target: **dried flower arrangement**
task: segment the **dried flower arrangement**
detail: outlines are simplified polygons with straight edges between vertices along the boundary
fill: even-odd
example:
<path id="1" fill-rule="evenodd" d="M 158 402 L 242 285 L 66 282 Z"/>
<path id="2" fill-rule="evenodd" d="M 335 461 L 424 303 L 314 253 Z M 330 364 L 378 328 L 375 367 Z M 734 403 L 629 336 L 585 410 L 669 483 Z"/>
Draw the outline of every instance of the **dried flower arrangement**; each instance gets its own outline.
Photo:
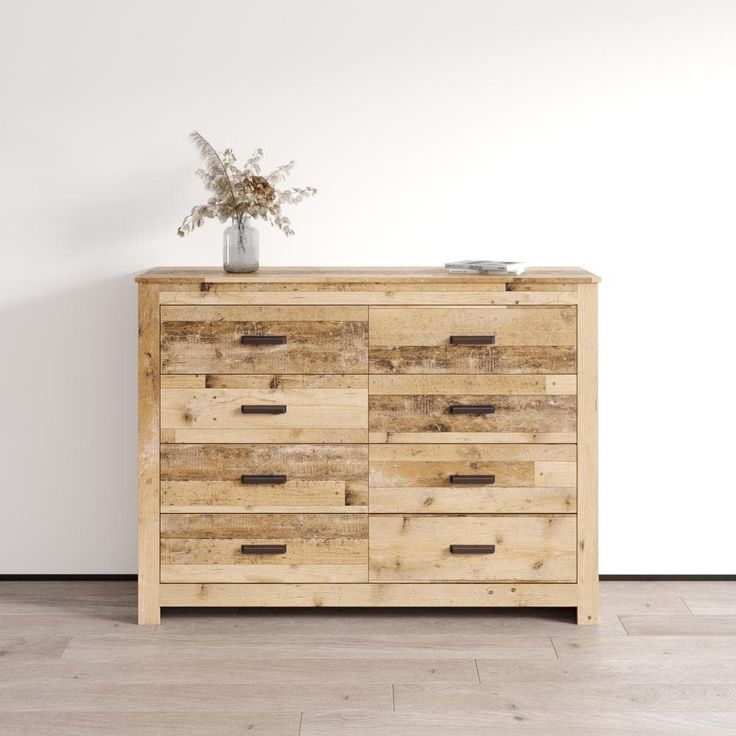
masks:
<path id="1" fill-rule="evenodd" d="M 206 218 L 218 218 L 222 223 L 230 219 L 242 229 L 246 217 L 260 218 L 279 228 L 288 236 L 294 234 L 290 221 L 282 212 L 282 204 L 299 204 L 304 198 L 316 195 L 317 190 L 312 187 L 278 190 L 275 185 L 286 179 L 295 165 L 294 161 L 278 167 L 268 175 L 262 175 L 260 165 L 263 154 L 262 148 L 257 149 L 241 168 L 236 165 L 236 157 L 231 149 L 225 149 L 221 155 L 201 134 L 195 131 L 190 135 L 203 159 L 205 168 L 197 170 L 197 174 L 204 182 L 205 188 L 213 193 L 205 205 L 195 205 L 176 232 L 181 236 L 203 225 Z"/>

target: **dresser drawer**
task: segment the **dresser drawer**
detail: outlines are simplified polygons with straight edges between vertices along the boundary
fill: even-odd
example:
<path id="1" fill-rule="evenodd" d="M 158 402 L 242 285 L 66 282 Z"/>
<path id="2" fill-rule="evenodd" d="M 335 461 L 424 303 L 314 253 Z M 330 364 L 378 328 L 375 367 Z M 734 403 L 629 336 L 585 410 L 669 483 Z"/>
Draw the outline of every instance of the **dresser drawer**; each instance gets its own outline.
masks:
<path id="1" fill-rule="evenodd" d="M 161 430 L 163 442 L 237 442 L 258 443 L 303 442 L 352 443 L 367 441 L 367 377 L 332 377 L 331 388 L 324 388 L 321 377 L 301 377 L 300 388 L 282 387 L 278 376 L 253 376 L 221 381 L 218 388 L 161 388 Z M 232 385 L 242 386 L 237 388 L 226 387 Z"/>
<path id="2" fill-rule="evenodd" d="M 572 445 L 507 445 L 501 444 L 465 445 L 451 444 L 429 445 L 398 444 L 372 446 L 370 461 L 370 511 L 374 513 L 476 513 L 570 513 L 576 510 L 576 447 Z"/>
<path id="3" fill-rule="evenodd" d="M 246 374 L 283 373 L 317 374 L 324 373 L 367 373 L 368 307 L 244 306 L 163 306 L 161 310 L 161 373 L 242 373 Z"/>
<path id="4" fill-rule="evenodd" d="M 368 523 L 366 514 L 161 514 L 161 582 L 233 583 L 238 582 L 365 582 L 367 578 Z"/>
<path id="5" fill-rule="evenodd" d="M 369 357 L 371 373 L 460 374 L 570 374 L 576 373 L 576 308 L 572 306 L 514 307 L 372 307 L 370 317 L 370 346 Z"/>
<path id="6" fill-rule="evenodd" d="M 369 564 L 371 581 L 386 582 L 419 582 L 442 581 L 471 582 L 488 581 L 535 582 L 574 582 L 576 578 L 576 517 L 572 515 L 470 516 L 372 515 L 370 519 L 370 537 Z"/>
<path id="7" fill-rule="evenodd" d="M 163 444 L 161 448 L 161 506 L 163 512 L 191 513 L 216 512 L 349 512 L 367 508 L 368 445 L 240 444 Z"/>
<path id="8" fill-rule="evenodd" d="M 369 429 L 371 442 L 429 443 L 494 442 L 524 443 L 529 442 L 572 443 L 576 441 L 575 376 L 454 376 L 369 376 Z"/>

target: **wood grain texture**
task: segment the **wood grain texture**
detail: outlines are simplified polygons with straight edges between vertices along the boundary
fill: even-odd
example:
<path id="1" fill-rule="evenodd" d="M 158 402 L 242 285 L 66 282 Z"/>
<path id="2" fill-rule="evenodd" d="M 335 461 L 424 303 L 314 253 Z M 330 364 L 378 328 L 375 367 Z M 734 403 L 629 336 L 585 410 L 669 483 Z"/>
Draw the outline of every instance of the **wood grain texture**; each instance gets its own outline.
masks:
<path id="1" fill-rule="evenodd" d="M 0 635 L 0 649 L 3 659 L 3 667 L 8 662 L 16 659 L 27 660 L 40 660 L 45 661 L 59 659 L 70 642 L 71 637 L 67 635 L 62 635 L 54 631 L 42 633 L 38 635 L 25 631 L 16 635 L 8 632 L 3 625 Z"/>
<path id="2" fill-rule="evenodd" d="M 367 516 L 363 514 L 220 514 L 161 514 L 161 540 L 186 539 L 231 539 L 266 540 L 275 541 L 287 539 L 329 539 L 338 538 L 363 540 L 367 537 Z"/>
<path id="3" fill-rule="evenodd" d="M 308 512 L 311 507 L 333 511 L 349 511 L 351 506 L 366 507 L 368 502 L 368 445 L 242 444 L 165 445 L 161 445 L 161 488 L 162 510 L 167 512 L 228 511 L 254 512 L 271 510 Z M 241 481 L 242 474 L 285 474 L 287 482 L 280 485 L 244 485 Z"/>
<path id="4" fill-rule="evenodd" d="M 575 463 L 577 454 L 575 445 L 543 444 L 509 444 L 493 445 L 481 444 L 460 446 L 442 445 L 435 447 L 428 447 L 422 444 L 411 446 L 383 446 L 370 448 L 370 461 L 380 463 L 405 463 L 459 462 L 476 463 L 487 462 L 510 463 L 519 463 L 536 462 L 549 464 L 558 463 Z M 419 473 L 423 472 L 421 466 L 411 466 L 410 470 Z"/>
<path id="5" fill-rule="evenodd" d="M 453 682 L 457 684 L 473 684 L 478 682 L 478 672 L 474 658 L 442 659 L 382 659 L 372 660 L 344 657 L 271 659 L 265 656 L 259 659 L 248 658 L 246 666 L 236 659 L 220 658 L 215 651 L 212 655 L 189 660 L 181 659 L 174 664 L 165 656 L 126 660 L 113 663 L 104 661 L 82 662 L 67 660 L 16 662 L 0 669 L 0 681 L 32 684 L 54 683 L 61 684 L 74 680 L 85 682 L 111 682 L 168 683 L 173 690 L 180 684 L 200 683 L 205 684 L 262 684 L 277 685 L 285 682 L 303 684 L 321 683 L 335 685 Z M 232 636 L 234 643 L 249 629 L 249 616 L 224 616 L 220 611 L 213 617 L 178 616 L 182 609 L 168 611 L 166 628 L 159 631 L 162 636 L 171 637 L 172 624 L 180 636 L 185 629 L 176 628 L 179 622 L 188 623 L 189 640 L 201 643 L 202 649 L 206 648 L 206 640 L 217 630 L 222 637 Z"/>
<path id="6" fill-rule="evenodd" d="M 400 395 L 404 394 L 443 395 L 460 392 L 471 395 L 480 396 L 491 394 L 516 395 L 575 395 L 577 390 L 576 376 L 558 375 L 452 375 L 371 375 L 367 377 L 367 385 L 371 394 L 380 395 Z"/>
<path id="7" fill-rule="evenodd" d="M 0 624 L 4 636 L 36 642 L 53 639 L 62 634 L 68 637 L 88 634 L 102 637 L 124 635 L 130 638 L 147 638 L 153 635 L 154 628 L 149 626 L 138 626 L 137 621 L 137 612 L 135 606 L 113 606 L 95 608 L 96 617 L 90 617 L 90 611 L 57 611 L 56 615 L 12 614 L 0 616 Z"/>
<path id="8" fill-rule="evenodd" d="M 370 308 L 370 347 L 414 346 L 447 347 L 451 335 L 469 335 L 494 336 L 496 345 L 519 346 L 576 347 L 575 312 L 574 307 L 475 307 L 447 309 L 443 307 L 409 307 L 402 308 Z M 466 346 L 452 346 L 460 352 Z"/>
<path id="9" fill-rule="evenodd" d="M 378 347 L 370 349 L 370 373 L 379 373 L 429 374 L 436 373 L 521 374 L 532 372 L 541 374 L 552 373 L 576 373 L 575 349 L 566 347 L 534 347 L 474 346 L 434 347 L 417 346 L 406 348 Z"/>
<path id="10" fill-rule="evenodd" d="M 364 307 L 252 306 L 163 306 L 161 310 L 161 373 L 293 373 L 310 374 L 333 373 L 367 373 L 368 310 Z M 286 336 L 286 345 L 243 345 L 240 338 L 245 335 Z"/>
<path id="11" fill-rule="evenodd" d="M 0 708 L 6 712 L 52 710 L 59 712 L 80 711 L 84 712 L 109 711 L 111 702 L 116 702 L 121 715 L 129 711 L 137 712 L 144 711 L 181 713 L 195 713 L 205 708 L 235 714 L 267 711 L 278 703 L 278 709 L 286 712 L 334 710 L 389 710 L 392 703 L 392 690 L 390 685 L 381 684 L 344 686 L 315 683 L 298 685 L 285 683 L 279 685 L 237 684 L 220 683 L 215 685 L 194 683 L 183 684 L 173 689 L 164 684 L 144 683 L 71 683 L 61 685 L 49 684 L 40 689 L 34 685 L 0 684 Z"/>
<path id="12" fill-rule="evenodd" d="M 733 660 L 736 649 L 736 636 L 684 635 L 664 636 L 585 636 L 574 632 L 569 634 L 553 634 L 552 639 L 558 656 L 561 660 L 595 662 L 604 658 L 608 661 L 615 660 L 655 660 L 670 659 L 680 661 L 685 668 L 691 661 L 711 660 L 715 668 L 719 659 Z"/>
<path id="13" fill-rule="evenodd" d="M 364 294 L 379 292 L 394 294 L 424 292 L 460 294 L 464 292 L 477 292 L 482 291 L 492 296 L 508 292 L 521 292 L 576 293 L 580 282 L 568 282 L 556 280 L 522 279 L 514 277 L 515 280 L 481 281 L 447 281 L 419 279 L 383 280 L 347 280 L 339 284 L 330 281 L 318 282 L 279 281 L 243 282 L 239 281 L 194 283 L 190 281 L 168 282 L 161 289 L 161 295 L 185 293 L 192 296 L 192 300 L 185 303 L 194 305 L 199 303 L 195 295 L 206 296 L 209 292 L 222 297 L 244 293 L 279 293 L 285 296 L 307 292 L 325 294 L 358 292 Z"/>
<path id="14" fill-rule="evenodd" d="M 629 684 L 638 683 L 661 684 L 733 684 L 736 680 L 736 659 L 720 659 L 715 662 L 706 658 L 700 661 L 688 660 L 685 664 L 677 658 L 667 656 L 649 659 L 610 659 L 603 654 L 598 660 L 583 661 L 555 660 L 541 660 L 537 662 L 525 662 L 511 659 L 506 661 L 477 659 L 479 682 L 490 685 L 496 683 L 511 683 L 532 688 L 538 683 L 554 684 L 560 688 L 575 688 L 578 683 L 606 683 Z M 613 616 L 617 609 L 608 609 Z M 659 617 L 655 614 L 651 617 L 655 620 Z"/>
<path id="15" fill-rule="evenodd" d="M 197 323 L 202 321 L 213 322 L 244 322 L 251 326 L 255 323 L 277 323 L 287 325 L 301 325 L 305 323 L 314 326 L 329 322 L 368 322 L 368 308 L 359 306 L 353 306 L 318 308 L 302 308 L 285 305 L 277 306 L 214 306 L 194 304 L 185 306 L 161 307 L 161 322 L 180 321 Z"/>
<path id="16" fill-rule="evenodd" d="M 565 487 L 501 487 L 477 485 L 462 487 L 449 485 L 445 487 L 439 486 L 417 487 L 397 487 L 375 486 L 370 489 L 370 513 L 450 514 L 463 513 L 472 514 L 525 513 L 575 513 L 575 490 Z"/>
<path id="17" fill-rule="evenodd" d="M 89 637 L 73 638 L 62 660 L 72 662 L 123 662 L 162 657 L 172 664 L 215 658 L 225 661 L 238 661 L 242 664 L 254 659 L 291 660 L 297 650 L 303 658 L 316 659 L 347 658 L 372 661 L 390 659 L 456 659 L 476 655 L 488 659 L 555 660 L 555 652 L 549 637 L 541 633 L 482 638 L 477 631 L 454 632 L 449 639 L 446 631 L 433 630 L 407 636 L 406 631 L 398 630 L 379 637 L 367 639 L 353 632 L 337 634 L 325 629 L 319 634 L 294 633 L 267 637 L 243 633 L 237 637 L 154 636 L 136 640 Z M 238 586 L 234 584 L 226 587 L 256 590 L 262 586 Z M 342 588 L 358 588 L 360 585 L 343 585 Z M 278 613 L 269 609 L 268 614 Z"/>
<path id="18" fill-rule="evenodd" d="M 513 709 L 481 712 L 448 711 L 444 713 L 419 711 L 411 712 L 368 714 L 338 712 L 334 713 L 305 714 L 301 722 L 300 736 L 419 736 L 488 736 L 492 734 L 514 734 L 522 736 L 629 736 L 633 734 L 651 736 L 732 736 L 736 711 L 716 713 L 706 711 L 650 713 L 622 710 L 593 713 L 580 712 L 571 705 L 570 710 L 550 712 Z M 574 694 L 570 693 L 570 700 L 574 700 Z"/>
<path id="19" fill-rule="evenodd" d="M 370 578 L 371 582 L 466 581 L 575 582 L 575 517 L 568 515 L 464 516 L 372 515 L 370 521 L 369 556 Z M 455 544 L 466 545 L 495 545 L 495 553 L 487 555 L 460 555 L 451 553 L 450 546 Z"/>
<path id="20" fill-rule="evenodd" d="M 578 363 L 578 401 L 577 424 L 578 448 L 578 553 L 577 570 L 579 599 L 578 606 L 578 624 L 594 624 L 598 621 L 599 599 L 598 566 L 598 425 L 597 402 L 598 369 L 597 344 L 597 287 L 590 285 L 581 287 L 579 305 L 577 311 L 577 327 L 579 344 Z"/>
<path id="21" fill-rule="evenodd" d="M 133 581 L 96 581 L 88 580 L 76 581 L 62 580 L 44 581 L 40 586 L 39 581 L 27 580 L 0 580 L 0 615 L 16 612 L 37 614 L 42 613 L 55 614 L 61 609 L 77 609 L 86 610 L 90 607 L 101 606 L 137 605 L 137 583 Z"/>
<path id="22" fill-rule="evenodd" d="M 736 615 L 688 615 L 684 613 L 676 615 L 663 615 L 652 617 L 645 615 L 625 615 L 620 618 L 628 636 L 683 636 L 687 635 L 702 636 L 736 636 Z"/>
<path id="23" fill-rule="evenodd" d="M 497 584 L 488 585 L 468 583 L 444 584 L 377 583 L 342 585 L 276 584 L 228 585 L 214 584 L 163 584 L 160 590 L 162 605 L 175 607 L 222 606 L 277 608 L 286 606 L 315 608 L 330 607 L 386 607 L 390 608 L 441 607 L 551 606 L 568 607 L 577 605 L 576 584 L 533 583 Z M 554 649 L 548 650 L 554 659 Z"/>
<path id="24" fill-rule="evenodd" d="M 161 487 L 162 499 L 162 512 L 167 513 L 348 513 L 368 510 L 368 506 L 354 503 L 346 505 L 346 492 L 345 483 L 340 481 L 306 481 L 292 480 L 282 484 L 244 485 L 238 481 L 162 481 Z"/>
<path id="25" fill-rule="evenodd" d="M 712 595 L 705 597 L 695 593 L 693 597 L 688 597 L 683 603 L 687 610 L 694 615 L 736 616 L 736 597 L 729 598 L 727 597 L 723 598 Z"/>
<path id="26" fill-rule="evenodd" d="M 606 581 L 605 588 L 606 596 L 610 599 L 623 597 L 627 598 L 638 596 L 645 598 L 654 594 L 658 596 L 672 596 L 681 597 L 688 603 L 698 598 L 710 598 L 721 601 L 724 605 L 731 601 L 736 601 L 736 585 L 727 576 L 725 579 L 703 580 L 657 580 L 656 582 L 648 580 L 636 580 Z"/>
<path id="27" fill-rule="evenodd" d="M 369 377 L 369 431 L 373 442 L 576 442 L 576 398 L 574 394 L 542 393 L 541 385 L 534 386 L 535 392 L 529 394 L 517 393 L 530 383 L 525 377 L 476 376 L 474 380 L 466 383 L 462 375 L 438 376 L 431 387 L 432 393 L 425 393 L 426 377 L 409 376 Z M 452 405 L 493 404 L 494 413 L 478 415 L 456 415 L 449 412 Z M 514 388 L 514 380 L 518 378 L 518 384 Z"/>
<path id="28" fill-rule="evenodd" d="M 451 309 L 440 307 L 372 307 L 370 311 L 370 341 L 369 360 L 371 373 L 415 373 L 422 374 L 445 373 L 471 374 L 516 373 L 544 374 L 548 373 L 575 374 L 576 330 L 574 307 L 497 307 L 455 307 Z M 495 344 L 480 346 L 452 345 L 449 338 L 454 335 L 482 335 L 495 337 Z"/>
<path id="29" fill-rule="evenodd" d="M 367 428 L 368 395 L 366 389 L 224 389 L 162 389 L 161 394 L 161 426 L 165 441 L 172 441 L 165 433 L 169 430 L 190 430 L 206 438 L 208 432 L 228 432 L 232 434 L 231 442 L 288 442 L 299 441 L 294 434 L 304 431 L 315 431 L 320 437 L 316 442 L 331 441 L 339 442 L 354 441 L 345 431 L 355 430 L 359 437 Z M 286 405 L 286 412 L 281 414 L 244 414 L 241 410 L 242 405 Z M 222 441 L 214 434 L 210 441 L 217 442 Z M 187 441 L 184 436 L 173 441 Z"/>
<path id="30" fill-rule="evenodd" d="M 559 697 L 559 685 L 555 683 L 536 683 L 533 688 L 521 689 L 515 684 L 494 683 L 457 686 L 449 684 L 402 684 L 395 687 L 395 711 L 444 711 L 454 709 L 464 712 L 518 710 L 526 712 L 538 709 L 543 712 L 568 711 L 571 705 Z M 736 684 L 712 684 L 694 685 L 649 683 L 619 684 L 594 682 L 578 684 L 575 705 L 577 711 L 598 712 L 624 710 L 643 712 L 659 711 L 734 712 L 736 708 Z"/>
<path id="31" fill-rule="evenodd" d="M 315 583 L 357 584 L 367 581 L 367 569 L 365 563 L 357 564 L 327 564 L 295 563 L 287 565 L 272 564 L 266 562 L 256 565 L 206 564 L 202 565 L 188 564 L 161 565 L 161 575 L 162 583 L 195 583 L 199 584 L 212 583 L 238 584 L 275 583 L 286 584 Z M 292 605 L 286 601 L 284 605 Z"/>
<path id="32" fill-rule="evenodd" d="M 244 285 L 270 283 L 306 284 L 385 283 L 408 282 L 412 283 L 455 284 L 470 283 L 485 286 L 498 283 L 516 285 L 536 282 L 545 283 L 597 283 L 599 278 L 586 270 L 575 267 L 529 267 L 520 276 L 485 274 L 450 274 L 444 268 L 420 267 L 362 268 L 262 267 L 258 272 L 240 274 L 226 273 L 221 268 L 209 267 L 158 267 L 147 271 L 137 276 L 136 280 L 160 283 L 175 284 L 221 284 Z"/>
<path id="33" fill-rule="evenodd" d="M 367 551 L 368 523 L 366 514 L 161 514 L 161 579 L 163 583 L 208 582 L 239 583 L 262 582 L 367 582 Z M 285 544 L 286 552 L 279 554 L 242 554 L 240 545 Z"/>
<path id="34" fill-rule="evenodd" d="M 204 388 L 211 389 L 217 388 L 236 389 L 368 389 L 368 375 L 329 375 L 267 374 L 262 375 L 234 374 L 167 374 L 161 376 L 161 389 L 181 389 L 185 388 L 196 389 Z"/>
<path id="35" fill-rule="evenodd" d="M 478 608 L 464 610 L 437 608 L 417 610 L 405 608 L 388 611 L 369 608 L 330 608 L 275 611 L 271 609 L 245 608 L 204 609 L 176 608 L 167 612 L 166 626 L 157 628 L 154 636 L 184 640 L 227 638 L 238 639 L 242 636 L 284 643 L 299 636 L 310 637 L 328 632 L 336 636 L 349 636 L 360 630 L 359 646 L 372 641 L 383 641 L 386 636 L 404 635 L 415 638 L 430 632 L 445 633 L 449 636 L 476 634 L 481 639 L 500 637 L 518 638 L 522 635 L 565 633 L 575 630 L 575 608 L 528 610 L 518 606 L 485 611 Z M 606 609 L 604 628 L 588 629 L 591 633 L 605 630 L 606 634 L 626 635 L 613 609 Z M 421 584 L 392 584 L 399 587 L 406 585 L 409 590 Z M 465 584 L 471 587 L 478 584 Z"/>
<path id="36" fill-rule="evenodd" d="M 377 445 L 371 449 L 370 474 L 370 511 L 376 513 L 574 513 L 576 506 L 576 447 L 571 445 Z M 465 475 L 494 475 L 494 484 L 465 486 L 452 484 L 450 477 L 454 474 Z"/>
<path id="37" fill-rule="evenodd" d="M 231 287 L 214 286 L 205 291 L 167 291 L 160 294 L 161 305 L 188 305 L 195 304 L 218 305 L 450 305 L 571 305 L 577 304 L 577 287 L 565 283 L 554 290 L 545 289 L 540 285 L 532 291 L 506 291 L 503 284 L 488 284 L 485 289 L 476 291 L 460 290 L 456 287 L 451 291 L 440 291 L 434 286 L 419 288 L 408 288 L 403 284 L 401 290 L 387 289 L 385 284 L 376 284 L 377 289 L 367 289 L 365 284 L 360 286 L 361 290 L 346 288 L 338 290 L 267 290 L 261 289 L 235 290 Z"/>
<path id="38" fill-rule="evenodd" d="M 368 441 L 369 434 L 367 428 L 359 429 L 281 428 L 244 427 L 240 428 L 162 428 L 161 435 L 162 442 L 169 443 L 332 443 L 364 443 Z"/>
<path id="39" fill-rule="evenodd" d="M 605 589 L 601 588 L 601 609 L 607 608 L 609 610 L 615 608 L 619 616 L 624 615 L 648 615 L 663 614 L 690 615 L 691 612 L 679 596 L 654 592 L 649 592 L 625 594 L 607 594 L 607 601 L 602 598 Z"/>
<path id="40" fill-rule="evenodd" d="M 159 466 L 160 418 L 160 382 L 159 363 L 160 351 L 159 290 L 157 284 L 143 283 L 139 287 L 138 320 L 138 533 L 138 615 L 140 624 L 157 625 L 160 621 L 160 611 L 158 599 L 159 581 L 159 509 L 160 505 Z"/>
<path id="41" fill-rule="evenodd" d="M 455 293 L 485 291 L 498 294 L 506 292 L 509 285 L 503 282 L 487 282 L 485 286 L 463 281 L 449 283 L 423 280 L 404 280 L 394 283 L 376 280 L 366 280 L 362 281 L 348 280 L 338 284 L 333 281 L 313 282 L 286 281 L 240 282 L 236 281 L 222 282 L 208 282 L 203 285 L 185 281 L 167 283 L 160 293 L 173 295 L 185 293 L 192 296 L 192 300 L 185 303 L 194 305 L 200 303 L 195 295 L 203 297 L 210 293 L 223 297 L 247 293 L 278 293 L 285 297 L 295 294 L 316 293 L 329 295 L 342 292 L 368 294 L 377 292 L 402 293 L 430 292 Z M 528 287 L 535 286 L 534 290 L 563 291 L 577 291 L 577 283 L 545 282 L 527 283 Z"/>
<path id="42" fill-rule="evenodd" d="M 180 736 L 191 733 L 197 736 L 242 736 L 245 732 L 249 736 L 298 736 L 302 716 L 300 712 L 275 712 L 257 713 L 208 710 L 204 712 L 161 712 L 157 710 L 126 711 L 122 714 L 120 706 L 106 710 L 91 711 L 43 710 L 28 712 L 7 712 L 2 715 L 3 724 L 10 736 L 38 736 L 43 733 L 55 736 Z"/>
<path id="43" fill-rule="evenodd" d="M 258 567 L 310 565 L 342 565 L 365 564 L 367 545 L 366 537 L 359 539 L 337 537 L 313 538 L 304 538 L 298 529 L 292 529 L 287 536 L 281 537 L 274 541 L 286 543 L 287 551 L 282 555 L 244 555 L 241 551 L 241 545 L 256 544 L 269 544 L 273 539 L 247 536 L 224 539 L 162 539 L 161 561 L 162 567 L 172 565 L 195 566 L 222 566 L 235 565 L 245 567 L 253 565 Z M 339 528 L 332 533 L 339 534 Z"/>

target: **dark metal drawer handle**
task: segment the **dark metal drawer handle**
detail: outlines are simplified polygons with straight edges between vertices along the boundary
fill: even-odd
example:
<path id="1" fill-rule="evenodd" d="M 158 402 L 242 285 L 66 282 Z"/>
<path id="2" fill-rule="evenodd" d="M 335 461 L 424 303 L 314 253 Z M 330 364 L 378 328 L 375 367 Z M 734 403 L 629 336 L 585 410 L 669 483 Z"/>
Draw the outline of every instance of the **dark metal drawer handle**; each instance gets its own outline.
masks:
<path id="1" fill-rule="evenodd" d="M 455 414 L 471 415 L 490 414 L 495 413 L 495 405 L 452 405 L 449 409 L 450 413 Z"/>
<path id="2" fill-rule="evenodd" d="M 450 344 L 455 345 L 491 345 L 495 344 L 495 335 L 490 335 L 488 336 L 450 336 Z"/>
<path id="3" fill-rule="evenodd" d="M 495 475 L 466 475 L 454 474 L 449 476 L 450 483 L 453 484 L 482 485 L 495 484 Z"/>
<path id="4" fill-rule="evenodd" d="M 287 476 L 284 474 L 258 475 L 249 475 L 245 474 L 241 476 L 241 484 L 284 484 L 287 480 Z"/>
<path id="5" fill-rule="evenodd" d="M 451 554 L 479 554 L 486 555 L 495 553 L 495 545 L 471 545 L 453 544 L 449 546 Z"/>
<path id="6" fill-rule="evenodd" d="M 286 405 L 241 405 L 241 412 L 244 414 L 269 414 L 273 415 L 286 413 L 287 409 Z"/>
<path id="7" fill-rule="evenodd" d="M 287 343 L 287 336 L 272 336 L 268 335 L 264 336 L 260 335 L 245 335 L 241 337 L 241 343 L 245 345 L 281 345 Z"/>
<path id="8" fill-rule="evenodd" d="M 241 545 L 241 554 L 285 554 L 287 550 L 287 546 L 284 544 L 275 544 L 271 545 Z"/>

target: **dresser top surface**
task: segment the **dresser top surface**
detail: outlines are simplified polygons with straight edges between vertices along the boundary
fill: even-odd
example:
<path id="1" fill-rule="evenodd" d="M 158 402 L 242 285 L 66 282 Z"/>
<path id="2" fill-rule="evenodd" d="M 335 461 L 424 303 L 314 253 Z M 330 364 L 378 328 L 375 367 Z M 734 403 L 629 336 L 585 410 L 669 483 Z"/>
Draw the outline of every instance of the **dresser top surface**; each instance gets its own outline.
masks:
<path id="1" fill-rule="evenodd" d="M 257 273 L 227 273 L 217 267 L 159 267 L 147 271 L 135 277 L 137 282 L 167 283 L 172 282 L 215 283 L 333 283 L 351 282 L 355 283 L 408 282 L 428 282 L 441 283 L 460 282 L 485 283 L 532 281 L 568 283 L 596 283 L 600 280 L 598 276 L 578 267 L 529 267 L 521 275 L 507 274 L 465 274 L 449 273 L 443 268 L 414 267 L 372 268 L 263 267 Z"/>

